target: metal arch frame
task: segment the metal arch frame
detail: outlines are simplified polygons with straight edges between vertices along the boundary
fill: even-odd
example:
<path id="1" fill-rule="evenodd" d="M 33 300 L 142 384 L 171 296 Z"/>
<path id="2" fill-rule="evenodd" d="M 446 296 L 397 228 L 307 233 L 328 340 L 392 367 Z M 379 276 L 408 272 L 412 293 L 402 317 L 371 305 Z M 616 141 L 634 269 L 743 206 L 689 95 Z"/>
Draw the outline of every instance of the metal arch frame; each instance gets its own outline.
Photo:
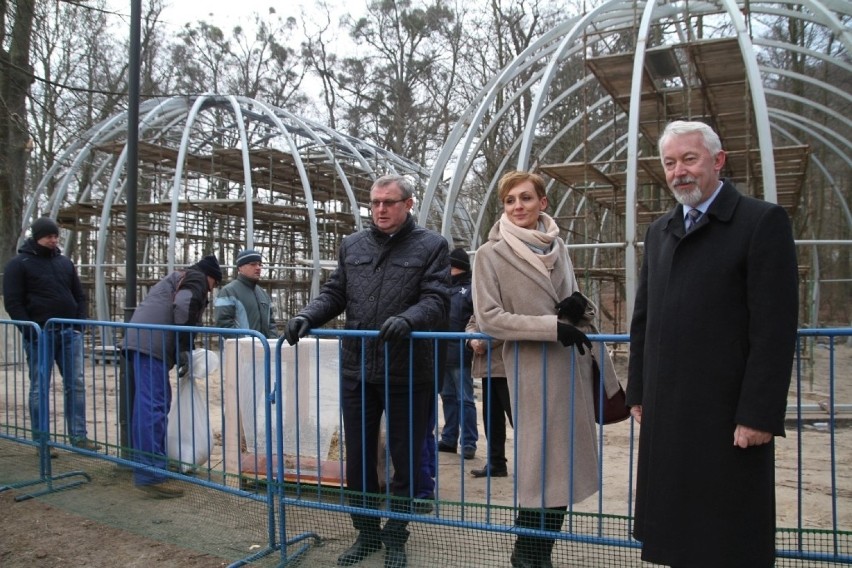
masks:
<path id="1" fill-rule="evenodd" d="M 770 112 L 775 118 L 794 126 L 819 140 L 839 158 L 847 164 L 852 171 L 852 158 L 848 153 L 844 152 L 828 139 L 819 132 L 821 131 L 827 134 L 837 135 L 837 133 L 826 129 L 824 125 L 815 122 L 790 112 L 777 109 Z M 848 203 L 838 188 L 834 180 L 833 176 L 826 176 L 831 181 L 830 185 L 844 210 L 848 225 L 852 229 L 852 214 Z M 824 173 L 828 171 L 819 160 L 816 162 L 820 164 L 820 169 Z"/>
<path id="2" fill-rule="evenodd" d="M 283 109 L 267 105 L 247 97 L 207 93 L 193 97 L 174 97 L 145 101 L 140 106 L 144 118 L 140 119 L 140 130 L 157 138 L 182 126 L 180 138 L 176 145 L 177 159 L 170 190 L 172 199 L 168 240 L 168 269 L 173 270 L 176 264 L 178 208 L 187 154 L 198 142 L 196 125 L 202 113 L 210 109 L 220 109 L 231 114 L 235 119 L 229 128 L 237 133 L 235 145 L 241 149 L 248 247 L 253 243 L 253 199 L 255 191 L 252 185 L 249 152 L 251 147 L 258 147 L 255 139 L 249 147 L 248 123 L 255 120 L 265 122 L 273 133 L 268 137 L 282 140 L 291 153 L 303 187 L 311 235 L 312 296 L 319 292 L 322 262 L 319 251 L 319 226 L 313 200 L 309 174 L 294 135 L 302 136 L 309 140 L 308 146 L 324 153 L 340 182 L 350 207 L 356 229 L 362 228 L 362 215 L 352 183 L 335 155 L 335 148 L 342 148 L 346 158 L 374 180 L 380 174 L 379 169 L 425 177 L 427 171 L 407 159 L 309 120 L 301 118 Z M 103 120 L 74 141 L 51 166 L 28 201 L 22 221 L 21 241 L 28 226 L 28 222 L 41 203 L 46 204 L 51 215 L 56 216 L 78 172 L 97 146 L 107 142 L 113 142 L 125 135 L 128 115 L 125 111 Z M 115 158 L 102 159 L 86 188 L 81 188 L 81 194 L 90 195 L 96 186 L 102 187 L 103 203 L 97 228 L 99 237 L 95 246 L 95 264 L 102 267 L 107 255 L 109 223 L 113 207 L 124 193 L 123 177 L 127 159 L 127 149 L 123 148 Z M 104 270 L 95 270 L 96 317 L 103 320 L 110 320 Z M 50 181 L 59 179 L 50 195 L 45 196 Z M 103 175 L 110 171 L 109 180 L 103 181 Z M 108 338 L 103 338 L 106 344 L 112 341 Z"/>
<path id="3" fill-rule="evenodd" d="M 542 80 L 532 104 L 531 112 L 524 130 L 523 140 L 517 165 L 517 170 L 525 170 L 529 167 L 532 144 L 535 138 L 534 130 L 543 111 L 539 111 L 549 95 L 549 88 L 557 72 L 557 67 L 563 58 L 571 52 L 571 48 L 578 35 L 583 32 L 590 21 L 594 21 L 596 14 L 607 12 L 612 2 L 605 2 L 590 12 L 582 16 L 575 21 L 568 32 L 561 40 L 554 56 L 548 64 L 543 74 Z"/>
<path id="4" fill-rule="evenodd" d="M 846 99 L 846 102 L 852 104 L 852 95 L 846 93 L 834 86 L 821 82 L 814 81 L 809 77 L 796 72 L 760 66 L 761 71 L 768 75 L 777 75 L 794 79 L 808 84 L 813 87 L 827 91 L 831 94 L 841 99 Z M 767 88 L 766 92 L 781 96 L 785 96 L 787 94 L 777 90 Z M 822 106 L 815 103 L 813 105 L 809 104 L 812 108 L 816 109 Z M 829 113 L 835 113 L 831 109 L 827 109 Z M 802 101 L 810 103 L 809 98 Z M 790 99 L 795 95 L 789 95 Z M 845 120 L 845 116 L 839 115 Z"/>
<path id="5" fill-rule="evenodd" d="M 814 327 L 819 327 L 818 320 L 819 315 L 818 302 L 820 295 L 820 273 L 821 269 L 816 251 L 816 246 L 812 244 L 811 249 L 813 259 L 812 263 L 814 274 L 813 280 L 814 284 L 811 300 L 811 311 L 810 320 Z M 834 192 L 839 198 L 840 202 L 843 207 L 849 226 L 852 227 L 852 213 L 850 213 L 849 207 L 837 186 L 834 177 L 828 170 L 817 156 L 811 156 L 816 167 L 822 172 L 824 177 L 828 180 L 831 187 Z M 797 144 L 802 144 L 802 141 L 795 137 L 792 133 L 776 124 L 773 124 L 773 129 L 780 133 L 788 139 Z M 852 167 L 852 162 L 847 158 L 851 169 Z M 811 132 L 811 135 L 820 136 L 816 133 Z"/>
<path id="6" fill-rule="evenodd" d="M 465 110 L 451 131 L 432 169 L 432 174 L 424 196 L 424 206 L 419 221 L 423 223 L 436 193 L 438 184 L 442 182 L 452 157 L 456 156 L 453 172 L 450 176 L 450 186 L 447 194 L 451 196 L 458 191 L 467 172 L 472 165 L 467 158 L 473 138 L 480 137 L 469 126 L 481 124 L 484 113 L 491 105 L 499 90 L 513 78 L 532 64 L 538 61 L 539 57 L 531 57 L 541 50 L 546 53 L 554 48 L 550 44 L 562 34 L 561 30 L 568 23 L 563 23 L 546 33 L 525 49 L 508 64 L 483 87 L 477 101 L 472 102 Z M 451 234 L 450 228 L 442 226 L 442 234 L 447 235 Z M 532 78 L 526 83 L 535 83 Z M 504 105 L 503 113 L 509 108 Z M 518 89 L 518 93 L 523 93 L 522 89 Z M 460 145 L 463 151 L 457 151 Z M 466 171 L 460 172 L 460 167 Z"/>
<path id="7" fill-rule="evenodd" d="M 852 120 L 841 114 L 826 106 L 800 96 L 772 89 L 766 89 L 766 93 L 802 104 L 825 115 L 827 119 L 834 120 L 847 126 L 852 130 Z M 841 138 L 839 132 L 835 135 L 842 140 L 847 147 L 852 148 L 852 142 L 845 138 Z"/>
<path id="8" fill-rule="evenodd" d="M 625 233 L 628 240 L 625 263 L 628 279 L 628 313 L 632 312 L 637 278 L 636 194 L 638 178 L 639 141 L 637 84 L 644 62 L 644 54 L 651 24 L 680 15 L 691 16 L 719 17 L 719 29 L 727 29 L 737 40 L 745 67 L 745 78 L 751 94 L 751 103 L 765 189 L 765 199 L 775 202 L 775 166 L 772 140 L 773 120 L 779 118 L 768 98 L 783 94 L 763 87 L 762 78 L 773 73 L 786 76 L 826 90 L 832 98 L 841 94 L 838 89 L 817 79 L 798 75 L 783 69 L 757 65 L 757 51 L 761 48 L 792 50 L 829 63 L 849 72 L 851 67 L 840 58 L 782 41 L 751 36 L 743 11 L 743 0 L 724 0 L 719 4 L 704 2 L 666 4 L 661 0 L 639 3 L 643 7 L 644 22 L 638 29 L 631 107 L 628 112 L 627 167 L 627 211 L 625 215 Z M 496 90 L 505 89 L 505 97 L 516 100 L 534 87 L 537 91 L 524 131 L 524 138 L 518 158 L 518 168 L 527 168 L 533 159 L 540 160 L 557 144 L 555 139 L 533 155 L 534 130 L 546 111 L 545 102 L 561 95 L 549 92 L 553 74 L 581 30 L 593 25 L 599 33 L 627 12 L 635 22 L 637 4 L 610 0 L 584 16 L 569 19 L 553 28 L 563 37 L 548 33 L 545 41 L 536 41 L 500 71 L 495 79 L 489 82 L 467 109 L 441 151 L 430 181 L 430 190 L 445 182 L 448 170 L 452 172 L 447 183 L 449 199 L 455 200 L 479 155 L 479 146 L 473 146 L 473 140 L 492 131 L 503 110 L 492 108 Z M 748 3 L 750 14 L 777 14 L 813 22 L 831 32 L 849 52 L 852 34 L 841 22 L 841 18 L 850 13 L 850 3 L 833 1 L 802 0 L 797 4 L 805 8 L 803 12 L 787 10 L 769 2 Z M 550 57 L 547 69 L 538 82 L 531 81 L 511 92 L 507 88 L 509 81 L 534 62 Z M 810 101 L 801 100 L 815 112 L 838 116 L 828 105 L 819 108 Z M 483 213 L 481 209 L 476 216 L 474 243 L 481 239 Z M 681 22 L 673 21 L 673 33 L 684 42 L 688 35 Z M 485 202 L 494 190 L 495 180 L 488 180 Z M 571 123 L 560 130 L 556 138 L 570 134 L 572 127 Z M 817 139 L 824 143 L 840 133 L 827 133 Z M 451 218 L 445 214 L 443 232 L 448 235 Z M 490 110 L 494 119 L 486 125 L 483 119 Z M 505 157 L 498 167 L 498 173 L 507 163 Z M 845 118 L 836 124 L 847 125 Z M 551 46 L 557 40 L 558 47 Z"/>

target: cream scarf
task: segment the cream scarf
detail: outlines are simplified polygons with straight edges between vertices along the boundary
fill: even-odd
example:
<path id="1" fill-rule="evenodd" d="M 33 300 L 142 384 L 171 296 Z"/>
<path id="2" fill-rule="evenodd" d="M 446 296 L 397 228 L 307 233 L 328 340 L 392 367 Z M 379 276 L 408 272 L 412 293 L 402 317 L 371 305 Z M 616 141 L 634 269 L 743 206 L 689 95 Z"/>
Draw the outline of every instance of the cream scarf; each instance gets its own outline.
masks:
<path id="1" fill-rule="evenodd" d="M 541 212 L 538 224 L 543 230 L 538 229 L 533 230 L 522 228 L 512 223 L 504 212 L 499 220 L 499 228 L 501 236 L 515 253 L 543 275 L 549 278 L 555 263 L 559 256 L 557 248 L 552 246 L 558 235 L 559 230 L 554 220 L 548 214 Z M 549 251 L 541 254 L 534 253 L 533 249 Z"/>

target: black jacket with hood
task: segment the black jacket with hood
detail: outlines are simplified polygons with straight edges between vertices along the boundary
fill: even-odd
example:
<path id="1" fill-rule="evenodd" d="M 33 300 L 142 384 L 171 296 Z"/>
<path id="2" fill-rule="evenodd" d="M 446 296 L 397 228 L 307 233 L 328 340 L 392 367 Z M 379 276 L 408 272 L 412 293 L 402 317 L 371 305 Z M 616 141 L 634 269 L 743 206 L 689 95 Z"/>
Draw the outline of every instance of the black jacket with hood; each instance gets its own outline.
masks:
<path id="1" fill-rule="evenodd" d="M 52 249 L 40 245 L 30 237 L 18 248 L 18 254 L 9 261 L 4 269 L 3 288 L 5 309 L 12 320 L 32 321 L 43 327 L 46 321 L 52 318 L 86 319 L 87 315 L 86 297 L 79 277 L 75 267 L 70 259 L 62 254 L 59 248 Z"/>

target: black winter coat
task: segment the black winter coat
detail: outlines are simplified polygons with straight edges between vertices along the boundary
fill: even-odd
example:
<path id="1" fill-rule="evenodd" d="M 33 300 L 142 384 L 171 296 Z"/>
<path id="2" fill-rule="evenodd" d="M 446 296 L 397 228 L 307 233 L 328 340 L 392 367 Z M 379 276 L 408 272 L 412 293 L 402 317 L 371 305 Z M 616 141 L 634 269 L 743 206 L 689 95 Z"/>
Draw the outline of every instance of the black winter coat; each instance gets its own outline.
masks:
<path id="1" fill-rule="evenodd" d="M 473 313 L 473 305 L 471 287 L 471 272 L 467 271 L 451 277 L 451 294 L 450 313 L 448 331 L 455 332 L 464 332 Z M 459 368 L 460 365 L 469 369 L 472 363 L 473 351 L 466 345 L 467 341 L 447 341 L 445 365 L 445 369 Z"/>
<path id="2" fill-rule="evenodd" d="M 62 255 L 59 248 L 53 249 L 42 246 L 29 237 L 18 250 L 18 254 L 9 261 L 5 267 L 3 287 L 5 308 L 11 320 L 32 321 L 43 327 L 46 321 L 51 318 L 86 319 L 87 314 L 85 293 L 75 267 L 70 259 Z"/>
<path id="3" fill-rule="evenodd" d="M 752 568 L 773 566 L 775 544 L 774 443 L 743 449 L 733 446 L 735 426 L 739 424 L 778 435 L 784 435 L 784 418 L 791 375 L 798 313 L 797 264 L 791 225 L 786 212 L 779 206 L 741 195 L 732 185 L 726 182 L 696 226 L 685 233 L 681 205 L 654 222 L 647 231 L 644 256 L 632 323 L 627 398 L 628 405 L 642 405 L 637 480 L 634 536 L 643 543 L 643 560 L 660 564 L 712 568 Z"/>
<path id="4" fill-rule="evenodd" d="M 345 311 L 347 330 L 378 330 L 390 316 L 402 316 L 414 331 L 435 331 L 446 329 L 449 307 L 449 248 L 445 239 L 436 232 L 417 226 L 411 215 L 396 235 L 388 236 L 374 227 L 360 231 L 344 238 L 340 247 L 337 267 L 316 297 L 298 315 L 306 317 L 313 327 L 319 327 Z M 398 342 L 389 344 L 389 385 L 408 385 L 410 371 L 416 383 L 432 381 L 434 376 L 434 342 L 430 340 L 413 341 L 413 367 L 409 366 L 409 339 Z M 342 371 L 344 385 L 351 389 L 362 380 L 362 338 L 343 338 Z M 384 383 L 385 361 L 385 344 L 369 338 L 365 343 L 364 380 L 371 383 Z"/>

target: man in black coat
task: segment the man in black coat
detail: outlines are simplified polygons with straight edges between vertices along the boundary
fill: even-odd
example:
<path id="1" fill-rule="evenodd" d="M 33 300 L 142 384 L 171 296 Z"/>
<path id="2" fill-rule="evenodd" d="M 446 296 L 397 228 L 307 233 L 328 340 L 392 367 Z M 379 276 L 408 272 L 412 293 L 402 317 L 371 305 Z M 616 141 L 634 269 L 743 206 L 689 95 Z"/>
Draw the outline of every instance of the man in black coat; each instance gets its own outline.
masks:
<path id="1" fill-rule="evenodd" d="M 643 545 L 642 560 L 678 567 L 767 568 L 775 564 L 774 436 L 784 436 L 784 422 L 797 330 L 798 303 L 796 254 L 790 221 L 784 208 L 740 194 L 731 183 L 718 179 L 726 158 L 717 134 L 704 123 L 676 121 L 668 125 L 659 140 L 660 153 L 669 186 L 680 205 L 653 223 L 646 233 L 644 257 L 632 322 L 627 402 L 640 427 L 634 535 Z"/>
<path id="2" fill-rule="evenodd" d="M 354 493 L 350 501 L 355 506 L 378 507 L 379 481 L 377 471 L 379 431 L 382 414 L 386 414 L 389 449 L 394 468 L 391 510 L 411 513 L 413 493 L 418 486 L 421 450 L 424 442 L 434 378 L 433 342 L 428 340 L 409 341 L 411 331 L 435 331 L 445 328 L 449 309 L 449 249 L 446 240 L 436 232 L 417 226 L 410 212 L 413 205 L 413 187 L 404 176 L 388 175 L 375 180 L 370 193 L 373 226 L 345 238 L 340 247 L 337 267 L 318 295 L 287 324 L 285 337 L 292 346 L 313 327 L 318 327 L 345 311 L 347 330 L 380 330 L 378 339 L 344 338 L 342 349 L 341 401 L 345 435 L 347 488 Z M 338 558 L 337 563 L 342 566 L 355 564 L 381 548 L 383 543 L 386 547 L 385 568 L 405 567 L 407 563 L 404 547 L 408 537 L 407 522 L 390 518 L 382 528 L 379 516 L 352 514 L 353 525 L 360 532 L 357 541 Z"/>
<path id="3" fill-rule="evenodd" d="M 41 217 L 31 225 L 31 237 L 25 241 L 5 267 L 3 288 L 5 308 L 11 319 L 19 321 L 32 321 L 42 328 L 50 318 L 87 319 L 86 298 L 76 268 L 70 259 L 62 254 L 59 245 L 59 227 L 51 218 Z M 84 348 L 82 331 L 70 325 L 55 326 L 41 334 L 32 326 L 20 325 L 30 378 L 29 409 L 33 433 L 42 429 L 39 402 L 40 392 L 38 354 L 39 341 L 45 341 L 51 363 L 55 362 L 63 379 L 65 400 L 64 412 L 68 437 L 73 446 L 92 451 L 99 449 L 98 445 L 87 438 L 85 385 L 83 366 Z"/>

